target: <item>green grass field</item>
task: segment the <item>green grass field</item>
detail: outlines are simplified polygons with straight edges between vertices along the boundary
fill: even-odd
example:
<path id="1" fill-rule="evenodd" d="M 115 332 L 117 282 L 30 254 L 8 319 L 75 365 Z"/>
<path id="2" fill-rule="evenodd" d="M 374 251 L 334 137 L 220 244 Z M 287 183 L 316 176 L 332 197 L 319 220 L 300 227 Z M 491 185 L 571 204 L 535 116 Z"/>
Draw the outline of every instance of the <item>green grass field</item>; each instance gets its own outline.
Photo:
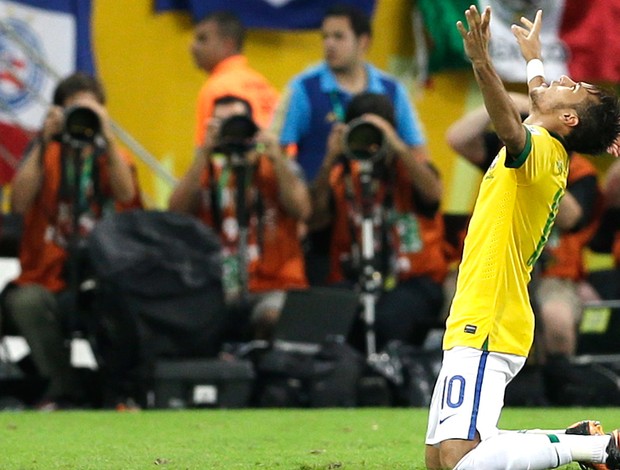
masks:
<path id="1" fill-rule="evenodd" d="M 381 408 L 359 408 L 355 409 L 304 410 L 209 410 L 118 412 L 98 411 L 52 412 L 0 412 L 0 470 L 57 469 L 207 469 L 422 469 L 426 413 L 425 409 Z M 562 428 L 575 421 L 588 418 L 601 420 L 606 429 L 611 430 L 620 424 L 620 409 L 599 408 L 579 409 L 512 408 L 504 411 L 500 427 L 508 429 L 537 428 Z M 563 469 L 579 469 L 576 464 Z"/>

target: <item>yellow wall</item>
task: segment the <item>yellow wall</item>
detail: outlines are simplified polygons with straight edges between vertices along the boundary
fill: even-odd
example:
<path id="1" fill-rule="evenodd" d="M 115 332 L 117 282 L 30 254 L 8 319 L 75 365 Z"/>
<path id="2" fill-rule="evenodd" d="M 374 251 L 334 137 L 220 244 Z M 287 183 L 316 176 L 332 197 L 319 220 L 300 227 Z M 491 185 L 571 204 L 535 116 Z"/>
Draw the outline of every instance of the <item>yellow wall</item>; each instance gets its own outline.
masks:
<path id="1" fill-rule="evenodd" d="M 191 161 L 193 141 L 194 105 L 197 92 L 205 77 L 204 73 L 195 68 L 188 50 L 192 37 L 192 26 L 189 16 L 183 13 L 152 13 L 153 0 L 95 0 L 93 39 L 97 67 L 108 93 L 110 113 L 117 122 L 140 142 L 161 162 L 168 165 L 176 176 L 181 175 Z M 468 71 L 435 76 L 427 87 L 410 90 L 426 130 L 433 159 L 444 176 L 448 201 L 458 209 L 461 205 L 468 206 L 471 196 L 470 176 L 454 178 L 455 157 L 445 144 L 443 135 L 449 123 L 460 115 L 469 95 L 471 75 Z M 266 75 L 279 89 L 283 89 L 290 78 L 312 63 L 321 60 L 321 43 L 318 31 L 292 32 L 253 30 L 249 32 L 245 51 L 251 64 Z M 393 69 L 395 64 L 411 64 L 412 48 L 410 0 L 378 0 L 373 25 L 375 33 L 369 59 L 376 65 L 386 70 Z M 164 204 L 168 192 L 141 166 L 140 174 L 143 187 L 159 207 Z M 459 190 L 451 190 L 455 183 Z"/>

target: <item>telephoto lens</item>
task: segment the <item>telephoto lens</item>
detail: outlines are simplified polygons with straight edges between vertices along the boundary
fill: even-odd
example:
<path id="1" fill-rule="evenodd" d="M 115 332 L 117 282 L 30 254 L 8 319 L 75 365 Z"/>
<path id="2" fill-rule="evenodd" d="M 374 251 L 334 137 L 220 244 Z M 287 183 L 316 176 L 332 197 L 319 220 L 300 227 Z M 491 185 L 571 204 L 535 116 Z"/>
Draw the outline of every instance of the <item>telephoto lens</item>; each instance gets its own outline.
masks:
<path id="1" fill-rule="evenodd" d="M 387 145 L 385 137 L 382 130 L 372 123 L 367 121 L 362 118 L 358 118 L 351 121 L 348 125 L 343 137 L 343 144 L 345 156 L 352 160 L 369 161 L 375 163 L 381 160 L 387 152 Z"/>
<path id="2" fill-rule="evenodd" d="M 93 144 L 98 136 L 101 134 L 102 127 L 100 119 L 97 113 L 90 108 L 82 106 L 75 106 L 66 108 L 64 115 L 64 120 L 63 139 L 69 143 L 82 144 Z"/>
<path id="3" fill-rule="evenodd" d="M 250 117 L 243 115 L 235 115 L 223 121 L 220 127 L 217 143 L 215 147 L 215 151 L 223 153 L 227 155 L 236 154 L 242 154 L 250 150 L 254 147 L 254 138 L 259 129 L 255 122 Z"/>

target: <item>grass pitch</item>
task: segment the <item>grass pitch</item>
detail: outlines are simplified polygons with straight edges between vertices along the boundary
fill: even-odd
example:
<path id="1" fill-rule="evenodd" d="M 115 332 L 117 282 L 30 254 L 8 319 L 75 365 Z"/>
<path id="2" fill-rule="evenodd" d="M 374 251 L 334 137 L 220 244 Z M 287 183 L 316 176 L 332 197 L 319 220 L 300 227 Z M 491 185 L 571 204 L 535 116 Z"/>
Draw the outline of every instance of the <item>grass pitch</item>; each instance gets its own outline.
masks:
<path id="1" fill-rule="evenodd" d="M 361 408 L 355 409 L 303 410 L 296 409 L 150 411 L 123 413 L 102 411 L 42 412 L 0 412 L 0 470 L 144 469 L 289 469 L 294 470 L 327 469 L 423 469 L 424 439 L 427 411 L 422 409 L 384 408 Z M 559 429 L 581 419 L 599 419 L 608 431 L 620 425 L 620 409 L 578 409 L 513 408 L 505 410 L 500 425 L 506 429 L 538 428 Z M 561 468 L 578 470 L 575 464 Z"/>

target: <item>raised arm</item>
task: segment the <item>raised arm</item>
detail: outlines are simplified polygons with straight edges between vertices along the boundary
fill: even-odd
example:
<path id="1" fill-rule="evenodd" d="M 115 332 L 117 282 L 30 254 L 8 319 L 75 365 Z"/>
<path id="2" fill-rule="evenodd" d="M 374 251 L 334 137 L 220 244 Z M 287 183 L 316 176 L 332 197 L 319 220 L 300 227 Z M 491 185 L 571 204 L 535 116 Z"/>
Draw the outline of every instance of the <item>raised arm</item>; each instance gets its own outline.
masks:
<path id="1" fill-rule="evenodd" d="M 507 92 L 492 63 L 488 49 L 490 35 L 489 26 L 491 14 L 491 10 L 488 6 L 481 15 L 475 6 L 471 6 L 465 13 L 468 27 L 467 30 L 461 21 L 457 22 L 457 27 L 463 39 L 465 51 L 471 62 L 475 77 L 481 91 L 488 114 L 497 134 L 505 144 L 509 154 L 516 155 L 522 151 L 526 142 L 526 132 L 521 123 L 521 119 L 517 108 Z"/>

